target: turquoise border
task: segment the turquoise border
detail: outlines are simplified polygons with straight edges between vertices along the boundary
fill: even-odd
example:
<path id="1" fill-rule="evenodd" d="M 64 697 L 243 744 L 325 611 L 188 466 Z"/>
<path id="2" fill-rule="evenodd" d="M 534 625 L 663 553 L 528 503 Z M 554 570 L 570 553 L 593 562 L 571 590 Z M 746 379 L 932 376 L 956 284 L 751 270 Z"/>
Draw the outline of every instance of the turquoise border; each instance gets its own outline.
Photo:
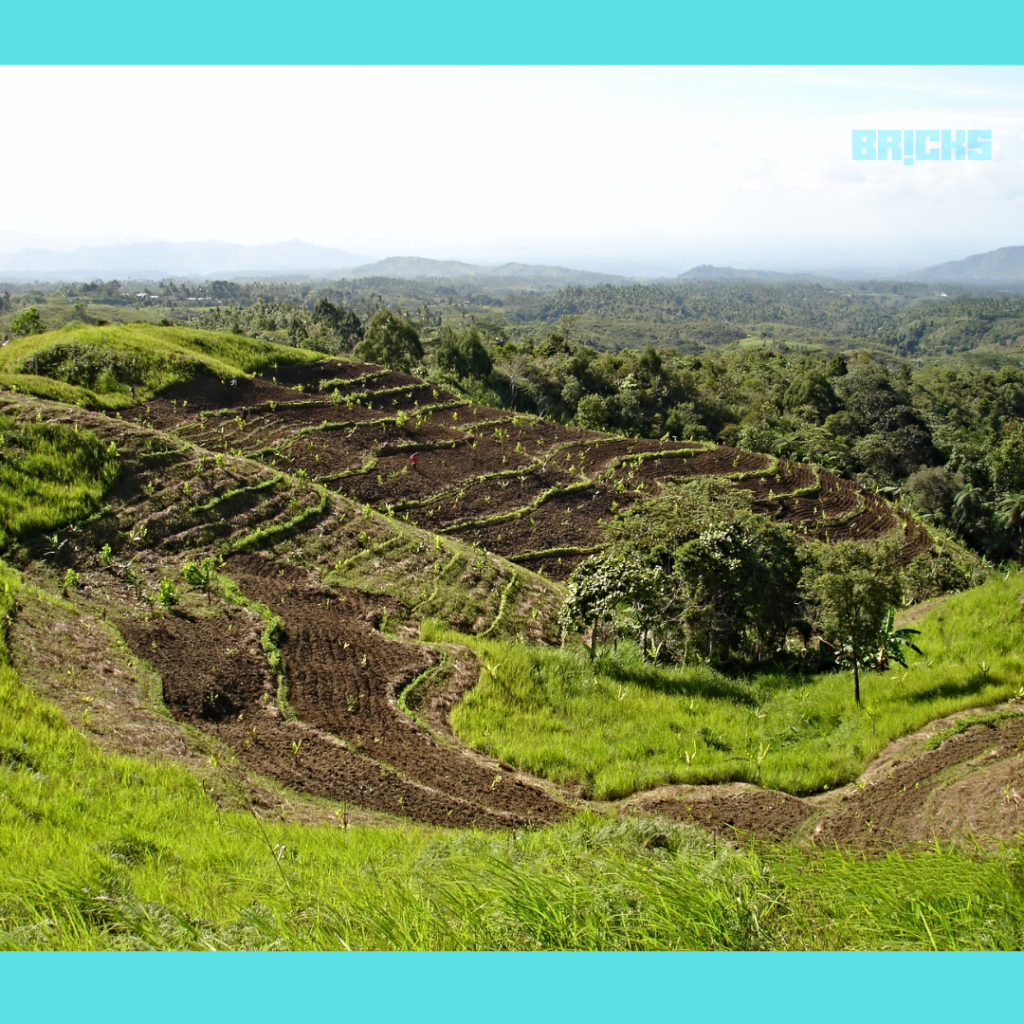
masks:
<path id="1" fill-rule="evenodd" d="M 911 1024 L 919 1022 L 982 1020 L 992 1013 L 1017 1018 L 1020 1005 L 1009 997 L 1022 959 L 1013 953 L 931 954 L 927 953 L 797 954 L 647 953 L 277 954 L 32 954 L 10 953 L 0 958 L 5 1020 L 118 1024 L 199 1024 L 203 1022 L 315 1022 L 497 1024 L 674 1022 L 827 1020 L 833 1024 Z"/>
<path id="2" fill-rule="evenodd" d="M 5 5 L 0 34 L 0 64 L 306 64 L 400 64 L 425 65 L 520 64 L 852 64 L 920 64 L 994 65 L 1019 63 L 1023 5 L 971 7 L 945 0 L 911 5 L 875 0 L 840 5 L 808 0 L 785 3 L 745 0 L 717 3 L 656 0 L 614 5 L 594 0 L 519 0 L 515 3 L 485 4 L 475 0 L 383 0 L 363 2 L 315 0 L 286 4 L 216 0 L 187 0 L 166 4 L 140 4 L 117 0 L 99 5 L 56 0 L 43 6 L 14 1 Z"/>
<path id="3" fill-rule="evenodd" d="M 785 1020 L 809 1016 L 844 1022 L 954 1021 L 1020 1013 L 1014 989 L 1022 958 L 1014 954 L 346 954 L 160 954 L 6 954 L 0 958 L 4 1013 L 9 1020 L 103 1022 L 284 1021 L 411 1020 L 417 1022 L 630 1021 Z M 526 1 L 504 5 L 452 2 L 247 4 L 185 0 L 176 4 L 136 5 L 119 0 L 98 6 L 60 0 L 42 8 L 24 3 L 6 5 L 0 37 L 0 65 L 384 64 L 389 65 L 558 64 L 692 64 L 1011 65 L 1021 61 L 1022 8 L 988 4 L 976 21 L 962 4 L 940 2 L 909 8 L 878 0 L 839 6 L 818 2 L 645 3 L 626 5 Z M 31 97 L 5 97 L 9 110 L 31 106 Z"/>

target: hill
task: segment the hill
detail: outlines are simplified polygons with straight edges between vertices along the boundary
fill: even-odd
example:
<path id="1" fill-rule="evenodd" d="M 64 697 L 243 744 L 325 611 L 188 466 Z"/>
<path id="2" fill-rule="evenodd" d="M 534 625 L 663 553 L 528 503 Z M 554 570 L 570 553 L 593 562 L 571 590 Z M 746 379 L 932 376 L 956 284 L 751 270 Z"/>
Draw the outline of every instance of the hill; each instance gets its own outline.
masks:
<path id="1" fill-rule="evenodd" d="M 628 278 L 618 276 L 551 266 L 508 263 L 498 266 L 484 266 L 449 260 L 438 260 L 415 257 L 390 257 L 378 262 L 355 267 L 346 273 L 346 277 L 356 279 L 370 277 L 407 279 L 432 278 L 471 278 L 536 280 L 548 285 L 556 284 L 560 286 L 572 284 L 586 285 L 627 282 Z"/>
<path id="2" fill-rule="evenodd" d="M 961 260 L 948 262 L 905 275 L 905 279 L 913 281 L 923 281 L 939 283 L 980 285 L 1021 284 L 1024 280 L 1024 246 L 1010 246 L 984 253 L 972 255 Z"/>
<path id="3" fill-rule="evenodd" d="M 1014 701 L 982 716 L 964 712 L 1013 698 L 1021 677 L 1018 573 L 952 598 L 919 619 L 928 652 L 899 673 L 871 674 L 865 706 L 854 709 L 845 674 L 783 671 L 726 674 L 703 665 L 654 665 L 625 639 L 591 657 L 558 639 L 557 615 L 571 567 L 605 543 L 600 521 L 689 479 L 712 478 L 813 542 L 905 531 L 905 558 L 932 547 L 927 530 L 880 498 L 813 467 L 712 444 L 623 439 L 485 406 L 410 374 L 211 332 L 128 325 L 54 332 L 12 342 L 1 354 L 0 430 L 5 441 L 0 479 L 0 707 L 0 937 L 9 948 L 671 948 L 685 944 L 722 948 L 846 946 L 897 935 L 902 945 L 1010 943 L 1024 910 L 1004 901 L 997 926 L 988 909 L 1016 870 L 981 848 L 873 861 L 873 877 L 893 900 L 865 925 L 846 919 L 864 901 L 837 846 L 904 851 L 937 833 L 958 842 L 966 829 L 1013 836 L 1021 714 Z M 742 833 L 802 843 L 783 854 L 733 851 Z M 909 892 L 928 901 L 930 919 L 898 913 Z M 33 495 L 34 517 L 7 495 Z"/>
<path id="4" fill-rule="evenodd" d="M 711 265 L 700 265 L 692 268 L 676 277 L 678 281 L 714 279 L 750 279 L 771 281 L 804 280 L 816 280 L 815 275 L 805 274 L 794 274 L 748 269 L 735 269 L 731 267 L 718 267 Z"/>
<path id="5" fill-rule="evenodd" d="M 25 248 L 18 253 L 0 254 L 0 277 L 13 281 L 49 280 L 89 281 L 99 277 L 141 280 L 157 280 L 168 277 L 186 278 L 268 276 L 303 274 L 323 276 L 366 261 L 366 257 L 338 249 L 328 248 L 295 240 L 287 242 L 250 246 L 215 241 L 134 243 L 80 248 L 67 252 Z"/>

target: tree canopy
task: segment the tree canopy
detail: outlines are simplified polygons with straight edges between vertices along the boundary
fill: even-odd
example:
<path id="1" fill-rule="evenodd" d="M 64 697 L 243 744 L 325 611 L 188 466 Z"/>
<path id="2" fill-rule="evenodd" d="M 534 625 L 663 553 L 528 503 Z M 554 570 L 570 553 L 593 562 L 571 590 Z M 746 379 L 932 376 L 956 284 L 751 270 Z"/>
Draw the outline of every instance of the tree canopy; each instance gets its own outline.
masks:
<path id="1" fill-rule="evenodd" d="M 397 316 L 388 309 L 382 307 L 370 319 L 366 326 L 363 338 L 355 348 L 354 353 L 357 358 L 368 362 L 381 364 L 392 369 L 409 370 L 415 362 L 422 360 L 424 353 L 417 331 L 410 322 Z"/>
<path id="2" fill-rule="evenodd" d="M 734 505 L 736 498 L 705 482 L 637 505 L 622 513 L 612 525 L 613 542 L 605 552 L 582 563 L 572 575 L 561 619 L 565 633 L 590 628 L 596 630 L 601 621 L 617 618 L 635 633 L 644 651 L 651 656 L 718 664 L 728 661 L 758 661 L 774 655 L 798 613 L 798 583 L 800 571 L 794 540 L 789 529 Z"/>
<path id="3" fill-rule="evenodd" d="M 813 622 L 823 641 L 831 647 L 838 660 L 850 662 L 853 670 L 855 702 L 860 703 L 859 668 L 878 643 L 890 610 L 902 601 L 902 571 L 898 560 L 899 544 L 894 541 L 885 541 L 870 545 L 847 541 L 832 545 L 817 546 L 804 572 L 803 584 L 811 601 Z"/>

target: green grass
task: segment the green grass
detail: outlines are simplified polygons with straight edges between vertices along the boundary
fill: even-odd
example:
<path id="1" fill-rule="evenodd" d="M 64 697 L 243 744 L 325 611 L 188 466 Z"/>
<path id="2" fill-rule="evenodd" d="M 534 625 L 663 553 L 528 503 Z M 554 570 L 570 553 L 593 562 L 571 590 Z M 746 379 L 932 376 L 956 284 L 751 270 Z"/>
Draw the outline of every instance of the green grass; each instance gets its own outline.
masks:
<path id="1" fill-rule="evenodd" d="M 0 385 L 89 408 L 118 409 L 150 399 L 164 389 L 205 374 L 225 378 L 272 372 L 279 365 L 316 362 L 323 358 L 319 353 L 222 333 L 178 327 L 162 327 L 140 323 L 97 326 L 70 323 L 59 330 L 12 340 L 0 353 Z M 135 386 L 135 398 L 129 391 Z"/>
<path id="2" fill-rule="evenodd" d="M 835 852 L 816 854 L 790 850 L 731 850 L 695 828 L 647 818 L 612 819 L 592 812 L 534 832 L 496 833 L 434 829 L 404 824 L 341 827 L 345 810 L 337 808 L 337 825 L 306 826 L 271 822 L 214 805 L 199 779 L 174 765 L 103 754 L 19 682 L 0 641 L 0 949 L 800 949 L 804 948 L 1019 949 L 1024 938 L 1024 857 L 1020 849 L 962 854 L 949 849 L 867 862 Z M 0 623 L 13 611 L 21 580 L 0 562 Z M 39 599 L 62 605 L 53 594 L 38 592 Z"/>
<path id="3" fill-rule="evenodd" d="M 0 552 L 4 551 L 15 538 L 64 526 L 96 511 L 104 493 L 117 476 L 119 466 L 116 452 L 90 431 L 47 421 L 21 421 L 0 414 Z"/>
<path id="4" fill-rule="evenodd" d="M 582 648 L 548 649 L 461 637 L 429 622 L 423 626 L 425 640 L 458 640 L 480 651 L 486 664 L 480 682 L 452 712 L 452 726 L 466 743 L 530 772 L 581 788 L 591 798 L 614 799 L 664 784 L 744 781 L 797 794 L 817 793 L 851 782 L 886 744 L 954 711 L 995 703 L 1014 695 L 1024 681 L 1024 628 L 1017 603 L 1024 576 L 1018 572 L 947 600 L 918 623 L 923 657 L 911 655 L 910 668 L 862 676 L 863 706 L 856 708 L 849 672 L 802 676 L 777 674 L 732 678 L 707 668 L 658 668 L 641 661 L 633 644 L 601 648 L 593 663 Z"/>

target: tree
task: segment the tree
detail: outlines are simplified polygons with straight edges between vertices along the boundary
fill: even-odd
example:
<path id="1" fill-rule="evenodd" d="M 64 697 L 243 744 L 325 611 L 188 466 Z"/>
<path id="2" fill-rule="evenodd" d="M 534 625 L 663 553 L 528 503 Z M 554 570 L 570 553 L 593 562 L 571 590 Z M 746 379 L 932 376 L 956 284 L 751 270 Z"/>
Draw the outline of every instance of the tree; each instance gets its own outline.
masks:
<path id="1" fill-rule="evenodd" d="M 640 626 L 642 649 L 646 649 L 646 637 L 653 623 L 652 613 L 659 603 L 660 583 L 660 570 L 656 567 L 645 566 L 635 559 L 623 561 L 613 555 L 608 554 L 589 558 L 579 565 L 570 577 L 566 597 L 558 616 L 563 638 L 572 633 L 591 630 L 590 658 L 594 657 L 601 624 L 614 619 L 621 605 L 629 605 Z"/>
<path id="2" fill-rule="evenodd" d="M 883 541 L 870 546 L 846 540 L 833 546 L 819 546 L 804 573 L 802 584 L 812 603 L 812 619 L 823 642 L 836 652 L 837 659 L 852 662 L 855 702 L 860 705 L 859 667 L 879 647 L 889 611 L 902 600 L 902 571 L 897 559 L 902 545 L 897 541 Z"/>
<path id="3" fill-rule="evenodd" d="M 435 358 L 438 368 L 461 379 L 469 377 L 484 381 L 489 377 L 493 368 L 493 362 L 482 341 L 477 328 L 473 327 L 459 336 L 450 326 L 444 326 L 441 332 L 440 341 Z"/>
<path id="4" fill-rule="evenodd" d="M 604 429 L 609 421 L 610 415 L 608 404 L 604 398 L 596 394 L 588 394 L 579 399 L 576 410 L 575 421 L 577 426 L 583 429 L 600 430 Z"/>
<path id="5" fill-rule="evenodd" d="M 1008 532 L 1015 531 L 1016 535 L 1015 547 L 1020 549 L 1024 540 L 1024 493 L 1018 492 L 1006 494 L 999 500 L 996 506 L 996 522 Z"/>
<path id="6" fill-rule="evenodd" d="M 783 400 L 784 408 L 794 412 L 804 408 L 812 409 L 816 422 L 823 423 L 828 416 L 838 411 L 839 401 L 830 383 L 822 372 L 812 371 L 793 381 L 786 391 Z"/>
<path id="7" fill-rule="evenodd" d="M 794 542 L 789 530 L 746 511 L 734 509 L 735 491 L 727 498 L 722 487 L 706 483 L 636 505 L 621 515 L 611 528 L 614 540 L 606 552 L 581 564 L 571 578 L 562 620 L 564 632 L 593 628 L 595 639 L 600 622 L 620 616 L 633 628 L 645 656 L 667 655 L 718 663 L 733 659 L 764 659 L 774 654 L 796 616 L 799 571 Z"/>
<path id="8" fill-rule="evenodd" d="M 345 347 L 349 348 L 363 338 L 363 329 L 358 317 L 353 310 L 335 304 L 325 297 L 321 297 L 317 302 L 312 313 L 312 322 L 340 340 Z"/>
<path id="9" fill-rule="evenodd" d="M 24 336 L 42 333 L 48 330 L 45 322 L 35 307 L 29 307 L 12 319 L 11 328 L 12 334 Z"/>
<path id="10" fill-rule="evenodd" d="M 415 361 L 423 359 L 424 352 L 417 332 L 409 321 L 400 318 L 383 306 L 371 318 L 366 327 L 364 337 L 355 348 L 354 353 L 357 358 L 372 363 L 379 363 L 392 369 L 409 370 Z"/>

